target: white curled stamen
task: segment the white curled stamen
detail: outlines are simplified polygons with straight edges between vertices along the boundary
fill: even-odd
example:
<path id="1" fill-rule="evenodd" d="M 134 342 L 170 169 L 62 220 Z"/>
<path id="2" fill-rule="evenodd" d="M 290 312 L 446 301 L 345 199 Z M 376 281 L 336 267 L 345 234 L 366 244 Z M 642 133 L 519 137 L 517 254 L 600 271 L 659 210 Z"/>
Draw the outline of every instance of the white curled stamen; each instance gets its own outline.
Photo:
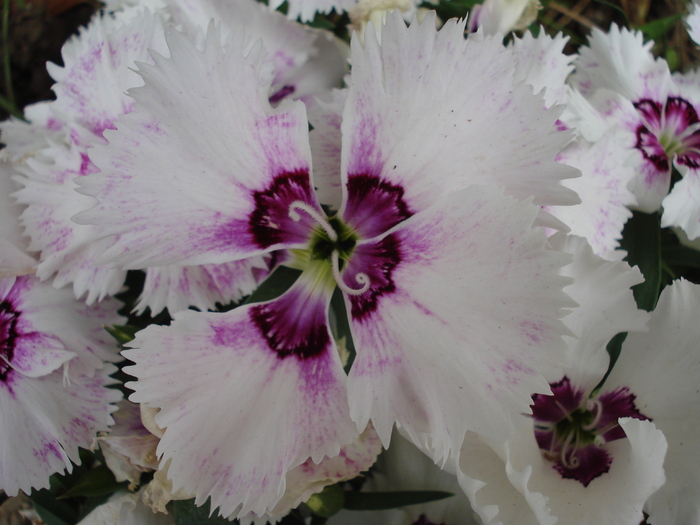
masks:
<path id="1" fill-rule="evenodd" d="M 316 210 L 304 202 L 298 200 L 290 203 L 288 216 L 296 222 L 300 221 L 301 217 L 297 210 L 302 210 L 318 223 L 328 236 L 329 240 L 335 243 L 338 239 L 337 234 L 325 217 L 321 216 Z"/>
<path id="2" fill-rule="evenodd" d="M 597 426 L 601 418 L 603 410 L 602 401 L 595 399 L 588 399 L 586 408 L 590 413 L 595 409 L 595 415 L 592 421 L 588 424 L 581 427 L 584 431 L 590 431 L 594 430 Z"/>
<path id="3" fill-rule="evenodd" d="M 367 274 L 360 272 L 355 275 L 355 279 L 362 287 L 359 289 L 353 289 L 347 286 L 343 280 L 339 268 L 339 255 L 337 250 L 334 250 L 331 255 L 332 269 L 334 277 L 339 288 L 348 294 L 353 296 L 360 295 L 367 291 L 370 286 L 370 280 Z"/>

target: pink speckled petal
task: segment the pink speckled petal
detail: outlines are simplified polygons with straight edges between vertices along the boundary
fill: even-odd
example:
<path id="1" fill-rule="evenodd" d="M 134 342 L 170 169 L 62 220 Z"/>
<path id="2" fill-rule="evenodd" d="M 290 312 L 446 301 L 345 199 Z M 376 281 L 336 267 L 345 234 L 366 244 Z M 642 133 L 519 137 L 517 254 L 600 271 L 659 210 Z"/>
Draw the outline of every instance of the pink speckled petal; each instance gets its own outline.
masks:
<path id="1" fill-rule="evenodd" d="M 556 274 L 567 258 L 544 248 L 544 232 L 531 227 L 539 209 L 529 203 L 518 203 L 495 188 L 475 185 L 447 196 L 432 207 L 408 219 L 382 237 L 361 244 L 342 274 L 346 284 L 357 289 L 351 278 L 358 272 L 368 273 L 371 288 L 363 294 L 346 298 L 357 355 L 349 375 L 351 415 L 361 428 L 370 418 L 385 444 L 396 421 L 418 443 L 422 434 L 430 434 L 436 461 L 457 453 L 467 429 L 502 439 L 509 434 L 512 414 L 529 412 L 532 392 L 546 392 L 550 389 L 540 374 L 557 366 L 564 354 L 561 336 L 568 332 L 559 320 L 561 308 L 574 304 L 560 291 L 568 280 Z"/>
<path id="2" fill-rule="evenodd" d="M 129 92 L 136 98 L 136 112 L 123 116 L 118 130 L 105 133 L 110 145 L 95 147 L 89 154 L 102 173 L 80 178 L 81 191 L 98 198 L 100 204 L 74 218 L 80 222 L 104 227 L 104 235 L 118 235 L 113 246 L 104 253 L 104 260 L 132 267 L 178 265 L 216 264 L 248 257 L 278 248 L 304 246 L 315 224 L 305 213 L 299 223 L 289 218 L 289 205 L 297 199 L 320 211 L 311 186 L 307 120 L 303 103 L 285 101 L 273 109 L 267 101 L 270 86 L 261 81 L 264 51 L 260 42 L 248 51 L 244 32 L 234 32 L 225 50 L 221 48 L 219 32 L 212 27 L 202 52 L 183 35 L 173 30 L 167 37 L 172 59 L 158 57 L 155 66 L 140 66 L 147 85 Z"/>
<path id="3" fill-rule="evenodd" d="M 353 68 L 342 124 L 343 150 L 341 168 L 345 189 L 342 217 L 365 237 L 384 232 L 394 224 L 364 224 L 363 219 L 376 201 L 365 199 L 367 180 L 372 179 L 371 189 L 387 185 L 400 191 L 408 213 L 415 213 L 429 206 L 441 196 L 475 183 L 504 185 L 506 193 L 520 199 L 534 197 L 534 203 L 540 205 L 578 203 L 577 195 L 560 185 L 561 180 L 576 176 L 576 170 L 556 163 L 554 158 L 570 139 L 570 133 L 557 133 L 553 128 L 561 109 L 545 110 L 543 96 L 532 95 L 532 88 L 514 79 L 516 61 L 512 52 L 503 48 L 501 39 L 463 38 L 464 23 L 450 19 L 438 33 L 433 15 L 428 15 L 422 24 L 414 23 L 408 28 L 397 11 L 387 16 L 380 46 L 373 32 L 368 32 L 363 46 L 357 38 L 353 38 L 351 61 Z M 353 186 L 353 178 L 360 181 Z"/>
<path id="4" fill-rule="evenodd" d="M 161 409 L 155 419 L 158 426 L 166 429 L 158 449 L 162 465 L 170 461 L 168 476 L 173 480 L 173 492 L 182 489 L 195 494 L 198 505 L 210 498 L 223 516 L 244 516 L 251 512 L 259 516 L 270 513 L 284 495 L 287 473 L 310 458 L 317 463 L 325 456 L 334 456 L 357 436 L 357 430 L 349 417 L 345 385 L 346 377 L 327 325 L 327 310 L 333 286 L 327 286 L 331 268 L 325 268 L 326 276 L 318 281 L 316 272 L 306 271 L 290 290 L 274 301 L 243 306 L 226 313 L 179 312 L 170 327 L 150 327 L 138 334 L 133 344 L 137 349 L 123 352 L 136 365 L 125 369 L 139 380 L 128 385 L 136 391 L 131 400 Z"/>
<path id="5" fill-rule="evenodd" d="M 113 365 L 105 363 L 103 357 L 113 361 L 118 359 L 116 344 L 104 330 L 104 324 L 120 323 L 116 303 L 91 307 L 76 301 L 69 291 L 56 289 L 32 276 L 0 279 L 0 487 L 10 494 L 48 486 L 50 474 L 72 468 L 70 461 L 79 462 L 78 447 L 90 448 L 96 431 L 105 431 L 112 420 L 109 414 L 115 409 L 111 404 L 121 398 L 120 390 L 105 387 L 114 382 L 109 376 L 117 370 Z"/>
<path id="6" fill-rule="evenodd" d="M 172 313 L 186 309 L 190 306 L 194 306 L 201 310 L 215 309 L 217 303 L 224 305 L 241 298 L 252 293 L 258 285 L 270 272 L 262 255 L 224 264 L 180 267 L 176 266 L 154 267 L 146 269 L 146 278 L 143 289 L 135 308 L 136 313 L 142 313 L 149 307 L 153 315 L 167 308 Z"/>
<path id="7" fill-rule="evenodd" d="M 110 414 L 115 408 L 111 405 L 121 398 L 120 391 L 106 386 L 114 382 L 108 375 L 116 371 L 116 367 L 109 365 L 91 376 L 74 375 L 70 383 L 65 382 L 61 369 L 40 378 L 29 378 L 17 372 L 11 372 L 4 381 L 0 381 L 0 487 L 12 496 L 20 490 L 29 493 L 31 489 L 48 487 L 50 474 L 72 470 L 71 460 L 79 464 L 78 447 L 89 448 L 97 432 L 106 430 L 112 422 Z"/>
<path id="8" fill-rule="evenodd" d="M 515 37 L 511 46 L 517 57 L 515 78 L 521 80 L 532 86 L 534 93 L 539 93 L 544 89 L 545 106 L 550 107 L 556 103 L 564 103 L 567 88 L 566 80 L 573 69 L 571 62 L 575 58 L 562 52 L 569 39 L 559 32 L 554 38 L 543 31 L 535 38 L 530 31 L 526 31 L 521 38 Z"/>
<path id="9" fill-rule="evenodd" d="M 15 173 L 12 165 L 6 162 L 0 162 L 0 278 L 26 274 L 34 272 L 37 264 L 35 259 L 29 255 L 28 250 L 29 241 L 22 233 L 19 222 L 19 218 L 22 208 L 10 194 L 14 192 L 19 188 L 11 178 Z"/>
<path id="10" fill-rule="evenodd" d="M 51 110 L 64 117 L 74 142 L 83 143 L 97 139 L 101 140 L 105 129 L 114 129 L 119 116 L 133 110 L 133 100 L 125 94 L 127 89 L 143 84 L 142 79 L 133 71 L 135 61 L 152 63 L 149 52 L 166 53 L 167 49 L 165 42 L 163 25 L 159 17 L 146 11 L 126 24 L 108 15 L 94 17 L 89 25 L 65 44 L 62 50 L 63 68 L 49 62 L 47 67 L 56 84 L 52 88 L 56 94 L 56 101 L 51 104 Z"/>
<path id="11" fill-rule="evenodd" d="M 78 225 L 70 220 L 72 216 L 94 205 L 95 199 L 78 193 L 74 179 L 96 170 L 87 155 L 87 148 L 78 146 L 69 147 L 64 143 L 57 143 L 47 147 L 24 163 L 17 166 L 18 175 L 16 179 L 23 188 L 16 193 L 17 200 L 27 207 L 19 219 L 31 241 L 30 250 L 41 252 L 37 275 L 43 280 L 54 278 L 53 285 L 60 288 L 72 283 L 73 290 L 77 298 L 84 297 L 87 303 L 91 304 L 117 292 L 122 286 L 126 275 L 125 271 L 98 265 L 97 258 L 112 244 L 111 240 L 96 240 L 100 230 L 97 226 Z"/>
<path id="12" fill-rule="evenodd" d="M 628 188 L 628 183 L 633 179 L 635 172 L 628 157 L 633 154 L 626 146 L 626 137 L 624 132 L 611 131 L 592 144 L 587 142 L 582 138 L 571 144 L 556 157 L 558 161 L 581 170 L 582 177 L 564 181 L 564 185 L 577 192 L 582 201 L 579 205 L 565 207 L 561 206 L 549 207 L 548 211 L 567 225 L 573 234 L 586 238 L 597 255 L 608 258 L 614 258 L 614 250 L 618 248 L 624 226 L 632 214 L 628 207 L 637 203 L 634 196 Z"/>

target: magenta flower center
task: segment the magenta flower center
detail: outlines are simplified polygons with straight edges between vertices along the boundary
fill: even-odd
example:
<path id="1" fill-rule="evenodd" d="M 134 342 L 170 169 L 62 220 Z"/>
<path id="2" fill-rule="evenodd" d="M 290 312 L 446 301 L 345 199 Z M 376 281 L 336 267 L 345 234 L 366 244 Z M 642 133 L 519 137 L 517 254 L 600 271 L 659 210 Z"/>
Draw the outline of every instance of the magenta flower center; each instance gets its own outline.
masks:
<path id="1" fill-rule="evenodd" d="M 633 104 L 643 118 L 636 131 L 637 140 L 635 146 L 647 160 L 654 164 L 657 170 L 667 172 L 670 168 L 670 162 L 674 157 L 678 163 L 695 168 L 700 167 L 700 120 L 694 106 L 684 99 L 677 97 L 669 97 L 664 104 L 647 99 L 643 99 Z"/>
<path id="2" fill-rule="evenodd" d="M 640 413 L 634 404 L 635 397 L 626 386 L 592 397 L 586 397 L 584 389 L 575 389 L 566 375 L 560 382 L 551 385 L 553 396 L 537 395 L 533 396 L 533 417 L 535 421 L 535 437 L 544 457 L 553 463 L 553 467 L 564 479 L 575 479 L 586 487 L 594 479 L 609 471 L 613 458 L 605 448 L 605 444 L 618 439 L 627 438 L 617 420 L 622 417 L 631 417 L 636 419 L 649 420 L 649 418 Z"/>

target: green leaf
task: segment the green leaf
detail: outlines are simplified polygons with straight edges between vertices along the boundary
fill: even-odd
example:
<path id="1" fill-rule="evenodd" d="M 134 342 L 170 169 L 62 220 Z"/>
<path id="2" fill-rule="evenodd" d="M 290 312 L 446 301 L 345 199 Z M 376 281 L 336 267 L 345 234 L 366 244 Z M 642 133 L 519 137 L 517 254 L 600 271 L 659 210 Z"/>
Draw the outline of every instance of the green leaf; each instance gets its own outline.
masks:
<path id="1" fill-rule="evenodd" d="M 130 342 L 134 339 L 135 335 L 141 328 L 129 325 L 114 325 L 110 327 L 105 327 L 105 329 L 120 345 L 124 345 Z"/>
<path id="2" fill-rule="evenodd" d="M 305 504 L 313 513 L 321 517 L 326 518 L 333 516 L 343 508 L 345 500 L 345 492 L 340 485 L 335 484 L 324 488 L 322 492 L 312 495 Z"/>
<path id="3" fill-rule="evenodd" d="M 301 273 L 301 271 L 283 266 L 278 266 L 273 272 L 255 291 L 243 304 L 263 302 L 274 299 L 281 295 L 291 287 Z"/>
<path id="4" fill-rule="evenodd" d="M 442 491 L 397 491 L 393 492 L 345 492 L 345 499 L 344 508 L 350 510 L 382 510 L 441 500 L 453 496 L 454 494 Z"/>
<path id="5" fill-rule="evenodd" d="M 96 468 L 90 470 L 73 484 L 71 488 L 57 498 L 60 499 L 65 499 L 79 496 L 92 497 L 102 496 L 107 494 L 111 494 L 122 487 L 126 487 L 126 482 L 117 482 L 111 470 L 105 465 L 101 465 Z"/>
<path id="6" fill-rule="evenodd" d="M 700 268 L 700 252 L 690 247 L 680 245 L 676 246 L 669 246 L 662 248 L 662 258 L 665 263 L 673 267 L 679 267 Z"/>
<path id="7" fill-rule="evenodd" d="M 210 499 L 203 505 L 199 507 L 194 504 L 194 499 L 189 500 L 174 501 L 174 519 L 176 525 L 231 525 L 232 521 L 226 519 L 219 516 L 214 516 L 210 517 Z"/>
<path id="8" fill-rule="evenodd" d="M 637 27 L 637 29 L 641 30 L 647 40 L 659 40 L 671 30 L 677 21 L 681 19 L 683 15 L 681 12 L 673 15 L 650 22 Z"/>
<path id="9" fill-rule="evenodd" d="M 655 308 L 660 292 L 662 275 L 661 264 L 660 219 L 658 213 L 650 214 L 638 212 L 633 212 L 633 216 L 625 226 L 620 247 L 628 252 L 626 259 L 630 265 L 637 265 L 645 278 L 644 282 L 633 287 L 634 296 L 639 308 L 644 310 L 651 311 Z"/>
<path id="10" fill-rule="evenodd" d="M 50 491 L 46 489 L 33 491 L 29 496 L 35 509 L 46 525 L 70 525 L 77 522 L 78 514 L 72 507 L 65 502 L 58 501 Z"/>

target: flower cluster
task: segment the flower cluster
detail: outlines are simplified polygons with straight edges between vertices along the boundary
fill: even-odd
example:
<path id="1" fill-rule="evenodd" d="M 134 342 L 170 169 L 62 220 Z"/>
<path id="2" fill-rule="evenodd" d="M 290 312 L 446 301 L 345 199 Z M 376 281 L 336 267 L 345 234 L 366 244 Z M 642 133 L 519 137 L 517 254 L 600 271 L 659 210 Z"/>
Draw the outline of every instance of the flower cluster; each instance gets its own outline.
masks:
<path id="1" fill-rule="evenodd" d="M 625 29 L 595 30 L 576 56 L 564 54 L 567 37 L 527 33 L 504 40 L 502 32 L 526 27 L 536 16 L 539 3 L 486 1 L 467 19 L 438 20 L 435 11 L 419 18 L 414 3 L 290 0 L 286 16 L 252 0 L 160 1 L 110 4 L 63 47 L 63 67 L 49 65 L 57 100 L 27 106 L 24 117 L 0 123 L 4 147 L 0 176 L 0 488 L 9 495 L 57 486 L 52 474 L 70 472 L 92 447 L 86 478 L 102 471 L 112 482 L 108 501 L 81 515 L 82 523 L 185 523 L 198 506 L 242 523 L 298 522 L 430 524 L 700 524 L 700 396 L 695 379 L 700 370 L 699 288 L 689 270 L 677 279 L 661 256 L 662 237 L 684 267 L 698 266 L 700 255 L 690 244 L 700 236 L 700 90 L 697 73 L 673 73 L 638 33 Z M 348 12 L 358 30 L 348 44 L 330 32 L 297 23 L 329 11 Z M 454 498 L 400 511 L 395 508 L 440 498 L 435 489 L 459 493 Z M 370 491 L 401 490 L 390 495 L 394 503 L 377 504 Z M 690 35 L 697 38 L 696 13 L 689 16 Z"/>

